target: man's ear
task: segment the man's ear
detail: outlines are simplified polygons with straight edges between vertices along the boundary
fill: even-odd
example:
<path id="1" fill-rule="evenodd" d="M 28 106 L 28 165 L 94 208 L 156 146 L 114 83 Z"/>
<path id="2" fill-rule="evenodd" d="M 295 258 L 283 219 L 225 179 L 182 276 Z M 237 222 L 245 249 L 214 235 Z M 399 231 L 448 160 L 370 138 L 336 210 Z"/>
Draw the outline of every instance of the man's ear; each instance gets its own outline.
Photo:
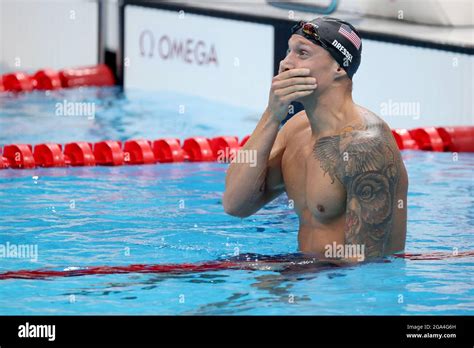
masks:
<path id="1" fill-rule="evenodd" d="M 347 73 L 337 62 L 335 67 L 334 74 L 334 80 L 337 80 L 343 78 L 345 76 L 347 76 Z"/>

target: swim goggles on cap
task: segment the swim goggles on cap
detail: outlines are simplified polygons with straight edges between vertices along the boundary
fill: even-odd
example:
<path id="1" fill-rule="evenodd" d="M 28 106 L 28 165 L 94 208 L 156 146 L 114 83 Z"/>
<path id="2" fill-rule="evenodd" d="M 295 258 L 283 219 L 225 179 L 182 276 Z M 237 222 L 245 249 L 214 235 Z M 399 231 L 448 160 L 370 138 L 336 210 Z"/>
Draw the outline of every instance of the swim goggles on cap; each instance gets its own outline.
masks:
<path id="1" fill-rule="evenodd" d="M 291 30 L 293 34 L 300 30 L 301 29 L 304 34 L 308 36 L 314 41 L 315 41 L 320 44 L 323 48 L 328 49 L 328 47 L 322 40 L 322 39 L 319 34 L 318 30 L 318 26 L 315 24 L 310 22 L 300 21 L 300 22 L 293 26 Z"/>

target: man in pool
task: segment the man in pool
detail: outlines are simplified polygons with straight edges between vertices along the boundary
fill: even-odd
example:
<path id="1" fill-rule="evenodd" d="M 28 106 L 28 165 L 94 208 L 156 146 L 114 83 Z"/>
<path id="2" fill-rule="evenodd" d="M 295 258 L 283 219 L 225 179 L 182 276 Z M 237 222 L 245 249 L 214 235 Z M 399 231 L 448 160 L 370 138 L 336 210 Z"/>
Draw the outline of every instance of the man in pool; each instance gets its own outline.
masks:
<path id="1" fill-rule="evenodd" d="M 374 113 L 352 101 L 353 76 L 360 64 L 362 45 L 359 33 L 351 24 L 335 18 L 321 17 L 308 22 L 301 22 L 293 27 L 286 58 L 280 62 L 279 74 L 273 78 L 267 107 L 251 136 L 242 149 L 257 152 L 256 166 L 236 162 L 231 164 L 227 172 L 223 206 L 228 214 L 242 218 L 250 216 L 285 191 L 299 218 L 298 242 L 300 252 L 322 258 L 352 263 L 380 257 L 404 250 L 406 234 L 408 178 L 400 153 L 388 125 Z M 305 107 L 281 127 L 281 122 L 287 114 L 292 101 L 299 101 Z M 363 251 L 363 257 L 353 254 L 354 250 Z"/>

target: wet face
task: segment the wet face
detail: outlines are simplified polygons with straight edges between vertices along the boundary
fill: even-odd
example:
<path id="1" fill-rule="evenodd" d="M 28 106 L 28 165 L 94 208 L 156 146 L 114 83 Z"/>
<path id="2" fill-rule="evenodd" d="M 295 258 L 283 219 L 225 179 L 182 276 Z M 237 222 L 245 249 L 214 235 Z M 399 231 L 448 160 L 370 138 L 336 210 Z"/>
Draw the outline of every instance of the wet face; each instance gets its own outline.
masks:
<path id="1" fill-rule="evenodd" d="M 326 50 L 300 35 L 293 34 L 288 42 L 288 47 L 287 56 L 280 63 L 280 68 L 279 73 L 291 69 L 302 68 L 306 68 L 310 69 L 310 76 L 316 78 L 318 86 L 318 88 L 310 95 L 303 98 L 314 97 L 315 94 L 323 92 L 332 82 L 334 79 L 334 72 L 338 67 L 337 63 Z"/>

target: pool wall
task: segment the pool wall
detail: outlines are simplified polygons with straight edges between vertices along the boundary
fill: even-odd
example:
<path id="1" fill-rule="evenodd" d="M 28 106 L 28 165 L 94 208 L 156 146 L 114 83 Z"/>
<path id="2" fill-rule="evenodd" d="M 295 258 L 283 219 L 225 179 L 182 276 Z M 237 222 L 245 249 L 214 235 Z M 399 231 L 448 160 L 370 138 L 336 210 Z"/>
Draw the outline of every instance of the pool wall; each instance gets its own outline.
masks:
<path id="1" fill-rule="evenodd" d="M 147 90 L 174 90 L 179 93 L 193 91 L 221 100 L 232 95 L 232 101 L 262 111 L 265 105 L 270 77 L 269 68 L 269 54 L 273 52 L 273 74 L 277 74 L 279 62 L 285 57 L 291 27 L 297 19 L 310 18 L 317 16 L 287 11 L 287 18 L 272 16 L 262 12 L 238 13 L 201 6 L 192 2 L 176 4 L 127 0 L 121 9 L 121 56 L 130 66 L 121 66 L 126 88 L 141 88 Z M 474 125 L 473 82 L 474 48 L 445 42 L 426 41 L 395 34 L 384 34 L 361 30 L 363 41 L 363 50 L 361 67 L 354 78 L 354 98 L 356 102 L 367 107 L 385 119 L 392 128 L 410 128 L 426 126 L 439 126 Z M 177 32 L 186 32 L 186 24 L 192 27 L 197 25 L 199 19 L 199 31 L 192 39 L 209 43 L 218 42 L 218 53 L 227 58 L 226 66 L 220 71 L 212 66 L 201 64 L 190 64 L 182 53 L 180 59 L 171 60 L 160 57 L 159 50 L 170 51 L 165 37 L 175 31 L 172 24 L 183 29 Z M 138 51 L 145 35 L 150 44 L 154 39 L 156 48 L 147 54 Z M 231 39 L 222 41 L 223 31 L 228 32 L 233 28 Z M 219 23 L 225 19 L 232 22 L 232 26 L 227 28 Z M 248 45 L 248 50 L 236 49 L 243 42 Z M 219 88 L 228 82 L 237 88 Z M 344 19 L 352 20 L 357 25 L 356 17 Z M 245 66 L 257 68 L 245 71 Z M 268 27 L 273 28 L 273 43 L 271 32 Z M 255 76 L 250 82 L 249 73 Z M 207 54 L 202 48 L 200 54 Z M 252 35 L 247 34 L 251 27 Z M 437 31 L 435 27 L 427 30 Z M 391 25 L 388 19 L 386 25 Z"/>
<path id="2" fill-rule="evenodd" d="M 29 72 L 39 69 L 48 68 L 60 69 L 76 66 L 90 65 L 99 63 L 101 59 L 100 38 L 101 15 L 100 2 L 96 1 L 74 0 L 61 1 L 41 0 L 24 1 L 10 0 L 1 0 L 0 5 L 0 74 L 8 73 L 19 70 Z"/>

